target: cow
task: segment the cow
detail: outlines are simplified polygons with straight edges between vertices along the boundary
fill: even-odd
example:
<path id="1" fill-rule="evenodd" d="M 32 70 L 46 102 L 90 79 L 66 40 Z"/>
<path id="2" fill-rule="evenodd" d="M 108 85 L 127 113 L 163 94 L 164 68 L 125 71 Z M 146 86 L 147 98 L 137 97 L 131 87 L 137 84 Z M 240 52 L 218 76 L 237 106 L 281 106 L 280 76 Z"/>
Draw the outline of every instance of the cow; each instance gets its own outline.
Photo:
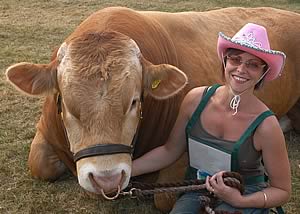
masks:
<path id="1" fill-rule="evenodd" d="M 249 22 L 260 24 L 267 28 L 272 49 L 284 51 L 287 56 L 286 65 L 281 77 L 265 85 L 263 90 L 257 92 L 258 96 L 273 110 L 279 119 L 285 115 L 295 106 L 299 106 L 300 88 L 300 29 L 294 26 L 300 26 L 300 14 L 293 12 L 271 8 L 241 8 L 237 7 L 201 12 L 188 12 L 172 13 L 152 11 L 138 11 L 121 7 L 111 7 L 95 12 L 85 20 L 67 37 L 58 50 L 54 52 L 52 61 L 48 64 L 19 63 L 9 67 L 6 72 L 7 78 L 17 89 L 28 95 L 46 97 L 40 119 L 37 125 L 37 131 L 31 146 L 28 163 L 33 177 L 45 180 L 56 180 L 69 169 L 77 177 L 79 184 L 89 192 L 106 194 L 123 189 L 128 185 L 131 172 L 131 160 L 140 156 L 165 142 L 175 121 L 182 100 L 185 94 L 194 87 L 218 83 L 222 84 L 221 65 L 217 56 L 216 47 L 219 31 L 231 36 L 245 24 Z M 177 170 L 166 171 L 143 176 L 139 179 L 153 182 L 166 178 L 171 180 L 182 179 L 186 160 L 184 155 L 183 162 L 176 163 Z M 299 107 L 294 107 L 292 112 L 295 118 L 299 118 Z M 135 141 L 133 156 L 130 146 Z M 296 126 L 299 130 L 299 121 L 295 121 Z"/>

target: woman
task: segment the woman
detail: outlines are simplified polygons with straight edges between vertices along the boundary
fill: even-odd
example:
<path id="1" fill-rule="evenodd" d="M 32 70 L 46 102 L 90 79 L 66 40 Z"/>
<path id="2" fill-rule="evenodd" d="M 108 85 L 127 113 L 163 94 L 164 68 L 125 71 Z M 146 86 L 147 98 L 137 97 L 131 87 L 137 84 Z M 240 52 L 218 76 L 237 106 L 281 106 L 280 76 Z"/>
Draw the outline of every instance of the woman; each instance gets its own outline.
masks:
<path id="1" fill-rule="evenodd" d="M 280 75 L 284 66 L 285 54 L 279 51 L 271 50 L 265 28 L 259 25 L 248 23 L 231 39 L 220 32 L 217 47 L 219 57 L 223 65 L 223 75 L 225 82 L 224 86 L 215 85 L 211 87 L 200 87 L 192 89 L 186 96 L 182 102 L 179 114 L 171 133 L 165 145 L 156 148 L 133 162 L 132 176 L 152 172 L 168 166 L 174 162 L 188 149 L 190 164 L 188 171 L 189 178 L 206 178 L 206 188 L 222 200 L 214 210 L 239 211 L 246 213 L 268 213 L 270 207 L 277 207 L 287 202 L 291 193 L 291 179 L 289 162 L 283 134 L 276 118 L 264 103 L 254 95 L 254 91 L 262 87 L 263 82 L 275 79 Z M 201 206 L 197 196 L 202 193 L 186 193 L 179 198 L 171 213 L 198 213 Z M 242 196 L 239 191 L 224 184 L 222 177 L 223 171 L 236 171 L 241 174 L 245 182 L 245 192 Z M 268 175 L 270 181 L 265 183 L 264 176 L 265 171 Z"/>

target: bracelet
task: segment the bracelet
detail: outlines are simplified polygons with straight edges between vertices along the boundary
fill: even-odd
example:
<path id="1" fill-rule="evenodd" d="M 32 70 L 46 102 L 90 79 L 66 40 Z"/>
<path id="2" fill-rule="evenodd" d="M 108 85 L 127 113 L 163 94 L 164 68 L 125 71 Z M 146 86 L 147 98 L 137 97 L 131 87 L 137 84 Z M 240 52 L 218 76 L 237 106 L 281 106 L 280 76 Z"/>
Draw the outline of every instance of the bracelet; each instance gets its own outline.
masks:
<path id="1" fill-rule="evenodd" d="M 262 192 L 264 197 L 264 201 L 263 208 L 266 208 L 267 201 L 268 197 L 267 199 L 267 195 L 264 191 L 260 191 Z"/>

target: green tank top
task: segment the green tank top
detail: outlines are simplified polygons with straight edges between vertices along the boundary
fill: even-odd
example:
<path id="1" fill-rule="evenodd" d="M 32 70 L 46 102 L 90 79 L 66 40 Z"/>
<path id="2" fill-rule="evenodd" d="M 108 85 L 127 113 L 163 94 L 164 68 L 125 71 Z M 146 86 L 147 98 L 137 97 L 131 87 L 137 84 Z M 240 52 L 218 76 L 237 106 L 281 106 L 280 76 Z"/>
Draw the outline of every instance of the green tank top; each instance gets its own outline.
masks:
<path id="1" fill-rule="evenodd" d="M 253 143 L 253 137 L 255 130 L 262 121 L 269 116 L 274 114 L 269 110 L 264 112 L 257 117 L 250 125 L 242 135 L 237 142 L 224 140 L 216 137 L 208 133 L 203 127 L 201 123 L 200 116 L 203 110 L 207 104 L 210 98 L 215 92 L 220 85 L 214 85 L 204 92 L 203 96 L 197 108 L 193 114 L 186 127 L 186 139 L 188 144 L 190 138 L 195 142 L 204 144 L 227 153 L 231 156 L 231 162 L 230 171 L 234 171 L 240 173 L 244 180 L 245 184 L 252 184 L 266 181 L 265 180 L 265 171 L 262 162 L 262 157 L 261 153 L 256 150 Z M 188 179 L 197 179 L 197 169 L 189 166 L 187 170 L 186 177 Z M 189 158 L 190 156 L 190 151 L 188 150 Z"/>

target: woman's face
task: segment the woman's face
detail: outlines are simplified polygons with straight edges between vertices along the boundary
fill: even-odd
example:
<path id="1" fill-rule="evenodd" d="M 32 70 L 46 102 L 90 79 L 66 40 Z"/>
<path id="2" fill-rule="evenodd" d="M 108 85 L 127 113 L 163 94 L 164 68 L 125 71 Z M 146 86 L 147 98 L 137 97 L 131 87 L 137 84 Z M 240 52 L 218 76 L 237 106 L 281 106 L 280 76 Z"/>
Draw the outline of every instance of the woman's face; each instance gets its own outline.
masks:
<path id="1" fill-rule="evenodd" d="M 254 91 L 254 87 L 258 81 L 259 81 L 263 74 L 263 70 L 266 65 L 261 59 L 251 54 L 244 52 L 236 54 L 229 54 L 226 56 L 225 77 L 226 83 L 229 84 L 234 92 L 239 93 L 243 92 L 244 90 L 252 88 Z"/>

